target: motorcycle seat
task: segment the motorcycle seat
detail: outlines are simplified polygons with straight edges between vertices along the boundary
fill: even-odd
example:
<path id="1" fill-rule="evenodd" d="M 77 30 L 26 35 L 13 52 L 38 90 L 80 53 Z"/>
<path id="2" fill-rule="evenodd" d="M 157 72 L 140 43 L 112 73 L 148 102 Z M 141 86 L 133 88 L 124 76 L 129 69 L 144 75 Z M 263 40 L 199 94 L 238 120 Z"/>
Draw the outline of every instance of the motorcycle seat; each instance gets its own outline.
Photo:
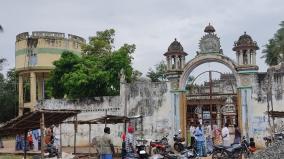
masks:
<path id="1" fill-rule="evenodd" d="M 232 148 L 232 146 L 228 146 L 220 145 L 214 145 L 215 148 L 223 149 Z"/>

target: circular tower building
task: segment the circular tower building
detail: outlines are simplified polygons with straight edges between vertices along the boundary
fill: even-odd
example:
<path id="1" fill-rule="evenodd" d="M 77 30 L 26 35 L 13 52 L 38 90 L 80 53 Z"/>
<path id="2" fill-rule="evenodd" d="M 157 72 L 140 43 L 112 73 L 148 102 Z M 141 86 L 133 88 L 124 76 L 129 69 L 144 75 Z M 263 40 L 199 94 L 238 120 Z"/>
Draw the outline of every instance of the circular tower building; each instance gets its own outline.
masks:
<path id="1" fill-rule="evenodd" d="M 15 54 L 16 64 L 15 69 L 18 74 L 19 78 L 19 115 L 21 115 L 25 112 L 34 111 L 37 101 L 45 99 L 45 81 L 48 77 L 50 72 L 54 67 L 53 62 L 59 59 L 63 51 L 67 50 L 79 55 L 81 55 L 81 45 L 86 43 L 85 39 L 75 35 L 68 34 L 66 38 L 64 33 L 39 31 L 35 31 L 31 35 L 27 32 L 21 33 L 16 36 L 16 40 L 15 47 L 16 45 Z"/>

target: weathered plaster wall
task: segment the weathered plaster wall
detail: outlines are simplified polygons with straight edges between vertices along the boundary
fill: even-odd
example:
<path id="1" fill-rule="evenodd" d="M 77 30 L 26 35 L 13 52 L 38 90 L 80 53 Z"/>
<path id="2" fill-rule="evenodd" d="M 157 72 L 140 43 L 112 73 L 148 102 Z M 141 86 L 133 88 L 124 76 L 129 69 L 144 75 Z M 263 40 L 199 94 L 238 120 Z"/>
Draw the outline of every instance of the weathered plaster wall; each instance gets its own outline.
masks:
<path id="1" fill-rule="evenodd" d="M 169 91 L 170 86 L 169 83 L 163 82 L 154 83 L 148 82 L 135 82 L 137 83 L 129 84 L 126 86 L 128 94 L 127 97 L 127 108 L 128 116 L 144 115 L 143 129 L 144 137 L 147 139 L 158 139 L 167 134 L 174 134 L 171 131 L 173 127 L 173 114 L 171 107 L 171 94 Z"/>
<path id="2" fill-rule="evenodd" d="M 253 86 L 252 100 L 253 112 L 253 118 L 252 122 L 253 128 L 253 132 L 255 139 L 259 145 L 264 145 L 263 137 L 270 135 L 271 131 L 267 114 L 266 114 L 268 106 L 268 101 L 270 106 L 271 111 L 271 104 L 273 104 L 273 111 L 284 111 L 283 89 L 284 83 L 283 79 L 284 73 L 284 64 L 279 65 L 274 67 L 268 68 L 268 72 L 262 73 L 257 73 Z M 284 131 L 283 122 L 284 120 L 275 118 L 275 131 Z M 273 123 L 272 118 L 270 120 L 271 126 Z"/>
<path id="3" fill-rule="evenodd" d="M 105 115 L 107 109 L 107 114 L 118 115 L 125 115 L 125 107 L 129 117 L 130 116 L 143 115 L 143 126 L 144 138 L 149 139 L 154 139 L 159 138 L 167 133 L 173 134 L 171 132 L 172 125 L 170 96 L 169 87 L 169 83 L 163 82 L 152 83 L 150 82 L 137 82 L 129 84 L 127 83 L 122 83 L 121 86 L 120 96 L 106 97 L 97 97 L 92 99 L 77 101 L 57 100 L 53 99 L 44 101 L 38 106 L 47 109 L 79 109 L 83 111 L 78 116 L 78 120 L 84 120 L 93 119 Z M 74 126 L 71 124 L 62 124 L 63 145 L 73 145 L 74 133 Z M 77 145 L 83 146 L 88 144 L 89 136 L 88 131 L 90 126 L 86 125 L 78 125 L 77 141 Z M 124 124 L 118 124 L 116 125 L 108 125 L 111 129 L 111 133 L 113 136 L 116 145 L 120 145 L 121 141 L 120 136 L 124 129 Z M 102 135 L 103 131 L 104 125 L 92 125 L 92 131 L 91 136 L 94 137 Z M 132 123 L 137 129 L 141 129 L 141 125 L 138 120 L 133 120 Z"/>

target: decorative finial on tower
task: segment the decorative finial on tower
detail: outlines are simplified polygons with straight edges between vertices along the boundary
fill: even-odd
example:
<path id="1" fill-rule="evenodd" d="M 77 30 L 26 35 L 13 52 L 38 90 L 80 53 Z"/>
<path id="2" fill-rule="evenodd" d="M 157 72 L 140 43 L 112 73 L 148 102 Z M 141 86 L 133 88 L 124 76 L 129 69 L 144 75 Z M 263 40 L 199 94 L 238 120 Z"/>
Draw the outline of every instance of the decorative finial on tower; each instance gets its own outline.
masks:
<path id="1" fill-rule="evenodd" d="M 205 27 L 204 32 L 209 33 L 214 33 L 215 32 L 215 28 L 209 23 L 209 25 Z"/>
<path id="2" fill-rule="evenodd" d="M 244 31 L 244 35 L 246 35 L 246 31 Z"/>
<path id="3" fill-rule="evenodd" d="M 177 41 L 176 37 L 174 40 Z"/>

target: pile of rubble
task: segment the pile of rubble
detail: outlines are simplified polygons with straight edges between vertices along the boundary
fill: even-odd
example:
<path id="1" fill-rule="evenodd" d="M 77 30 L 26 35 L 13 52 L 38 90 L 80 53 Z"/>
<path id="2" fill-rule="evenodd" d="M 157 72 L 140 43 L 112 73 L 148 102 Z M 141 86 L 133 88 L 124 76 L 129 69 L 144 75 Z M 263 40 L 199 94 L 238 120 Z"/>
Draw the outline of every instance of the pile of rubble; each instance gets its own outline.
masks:
<path id="1" fill-rule="evenodd" d="M 281 141 L 277 141 L 270 146 L 263 150 L 259 152 L 258 152 L 249 159 L 283 159 L 284 157 L 284 140 L 279 140 Z"/>

